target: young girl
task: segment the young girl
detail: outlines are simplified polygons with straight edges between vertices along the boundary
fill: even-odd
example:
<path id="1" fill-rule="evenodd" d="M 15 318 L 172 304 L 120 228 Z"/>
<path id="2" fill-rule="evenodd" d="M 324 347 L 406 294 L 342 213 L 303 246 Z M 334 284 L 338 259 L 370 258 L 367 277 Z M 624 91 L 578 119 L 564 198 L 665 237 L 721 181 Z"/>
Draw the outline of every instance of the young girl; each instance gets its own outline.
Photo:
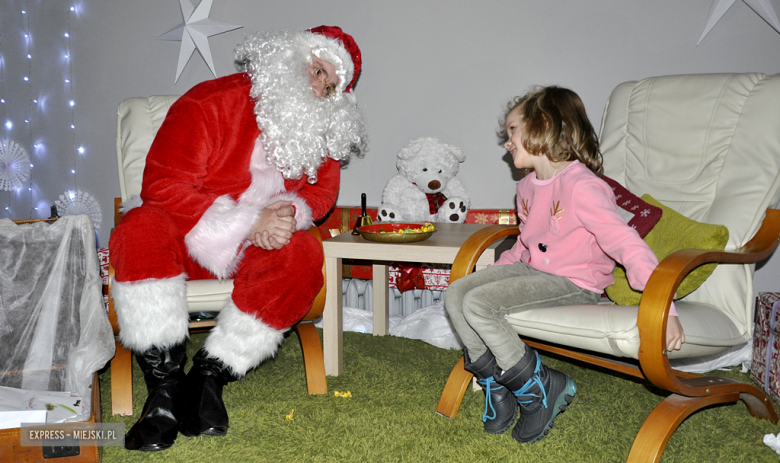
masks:
<path id="1" fill-rule="evenodd" d="M 514 424 L 519 405 L 520 417 L 511 434 L 519 443 L 536 442 L 548 433 L 556 416 L 572 401 L 577 387 L 571 378 L 542 364 L 539 355 L 524 343 L 505 319 L 506 315 L 532 308 L 596 303 L 605 288 L 614 282 L 612 274 L 616 259 L 626 267 L 629 284 L 641 291 L 658 262 L 654 254 L 636 232 L 618 215 L 613 191 L 600 178 L 603 171 L 598 141 L 579 96 L 570 90 L 557 87 L 537 88 L 510 102 L 501 134 L 517 168 L 534 170 L 517 184 L 517 207 L 521 233 L 515 246 L 503 254 L 493 266 L 455 281 L 448 288 L 445 305 L 453 325 L 464 345 L 465 369 L 476 375 L 486 394 L 484 429 L 491 433 L 503 433 Z M 672 304 L 667 331 L 667 350 L 680 349 L 685 335 Z"/>

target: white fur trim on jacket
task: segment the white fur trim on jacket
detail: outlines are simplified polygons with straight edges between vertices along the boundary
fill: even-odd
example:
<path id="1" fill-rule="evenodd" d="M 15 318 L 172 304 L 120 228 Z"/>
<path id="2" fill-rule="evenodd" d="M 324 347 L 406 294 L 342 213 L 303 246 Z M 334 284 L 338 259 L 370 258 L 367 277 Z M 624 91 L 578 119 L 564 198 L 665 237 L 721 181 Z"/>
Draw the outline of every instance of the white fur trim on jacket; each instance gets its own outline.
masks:
<path id="1" fill-rule="evenodd" d="M 295 208 L 296 230 L 306 230 L 310 228 L 314 225 L 313 214 L 311 209 L 307 203 L 301 197 L 294 193 L 288 192 L 280 194 L 274 198 L 276 200 L 291 201 Z"/>
<path id="2" fill-rule="evenodd" d="M 281 173 L 267 161 L 267 156 L 259 136 L 255 142 L 250 162 L 251 184 L 241 195 L 236 203 L 229 195 L 224 195 L 216 199 L 185 237 L 185 241 L 189 253 L 198 263 L 221 279 L 227 279 L 232 275 L 243 257 L 241 250 L 251 228 L 263 208 L 277 201 L 279 193 L 284 191 L 284 180 Z"/>
<path id="3" fill-rule="evenodd" d="M 231 299 L 227 302 L 217 318 L 216 326 L 212 330 L 205 342 L 204 347 L 210 357 L 216 357 L 229 367 L 234 375 L 241 377 L 265 360 L 274 356 L 283 340 L 286 330 L 277 330 L 272 328 L 253 316 L 240 311 Z"/>
<path id="4" fill-rule="evenodd" d="M 210 271 L 220 279 L 227 279 L 235 270 L 241 258 L 239 250 L 256 218 L 260 209 L 255 205 L 239 202 L 235 202 L 228 194 L 217 198 L 185 237 L 185 241 L 189 254 L 202 266 Z"/>
<path id="5" fill-rule="evenodd" d="M 139 195 L 134 195 L 124 201 L 120 204 L 119 209 L 120 213 L 123 214 L 127 213 L 130 210 L 139 207 L 143 204 L 143 200 L 141 199 Z"/>
<path id="6" fill-rule="evenodd" d="M 143 280 L 135 282 L 112 282 L 112 293 L 120 329 L 119 338 L 123 345 L 130 350 L 138 353 L 146 351 L 153 347 L 164 348 L 170 347 L 183 341 L 188 337 L 189 317 L 186 299 L 186 275 L 182 274 L 172 278 Z"/>

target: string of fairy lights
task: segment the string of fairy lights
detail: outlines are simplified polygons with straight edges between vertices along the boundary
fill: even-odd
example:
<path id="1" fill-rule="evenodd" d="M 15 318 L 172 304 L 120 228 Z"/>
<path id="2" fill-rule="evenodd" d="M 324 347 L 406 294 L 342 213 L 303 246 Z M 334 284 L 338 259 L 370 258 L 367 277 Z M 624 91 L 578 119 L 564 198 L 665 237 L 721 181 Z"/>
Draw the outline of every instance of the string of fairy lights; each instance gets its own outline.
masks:
<path id="1" fill-rule="evenodd" d="M 8 140 L 7 114 L 6 107 L 6 101 L 4 97 L 5 93 L 5 60 L 3 52 L 3 47 L 6 40 L 5 36 L 0 29 L 0 109 L 2 112 L 2 126 L 4 135 L 2 140 Z M 3 208 L 7 211 L 10 207 L 10 193 L 7 200 L 8 204 Z M 7 142 L 3 141 L 0 145 L 5 149 Z M 4 169 L 8 167 L 3 166 Z"/>
<path id="2" fill-rule="evenodd" d="M 8 195 L 2 208 L 5 219 L 46 218 L 56 209 L 57 215 L 89 214 L 97 230 L 102 220 L 99 204 L 93 197 L 79 189 L 79 166 L 88 151 L 79 141 L 79 132 L 75 121 L 77 105 L 74 95 L 72 22 L 80 16 L 81 5 L 77 1 L 65 2 L 39 2 L 31 10 L 29 0 L 16 1 L 16 11 L 4 12 L 4 24 L 0 33 L 0 113 L 3 120 L 3 137 L 0 141 L 0 194 Z M 48 198 L 50 186 L 37 183 L 43 172 L 49 179 L 57 177 L 67 189 L 58 198 Z M 58 117 L 53 114 L 56 105 L 63 105 L 57 112 Z M 57 168 L 68 169 L 61 173 L 50 171 Z"/>
<path id="3" fill-rule="evenodd" d="M 75 13 L 75 6 L 69 6 L 68 15 L 67 29 L 63 36 L 67 39 L 67 48 L 68 52 L 65 56 L 67 67 L 67 76 L 65 80 L 68 90 L 68 103 L 70 118 L 71 139 L 73 148 L 72 156 L 73 162 L 73 167 L 70 174 L 74 175 L 74 186 L 78 190 L 78 178 L 76 169 L 79 157 L 79 154 L 83 155 L 85 151 L 83 146 L 76 146 L 76 140 L 74 118 L 74 114 L 75 100 L 73 99 L 72 72 L 72 62 L 71 19 L 72 13 Z"/>
<path id="4" fill-rule="evenodd" d="M 25 87 L 27 99 L 27 112 L 24 119 L 24 122 L 27 129 L 28 139 L 27 147 L 33 145 L 32 141 L 33 127 L 33 107 L 32 86 L 32 39 L 30 31 L 29 12 L 29 0 L 25 0 L 24 10 L 22 12 L 24 23 L 24 38 L 27 68 L 23 80 L 25 83 Z M 28 188 L 29 194 L 29 200 L 30 218 L 32 218 L 34 207 L 32 204 L 33 188 L 33 171 L 34 165 L 30 162 L 29 184 Z"/>

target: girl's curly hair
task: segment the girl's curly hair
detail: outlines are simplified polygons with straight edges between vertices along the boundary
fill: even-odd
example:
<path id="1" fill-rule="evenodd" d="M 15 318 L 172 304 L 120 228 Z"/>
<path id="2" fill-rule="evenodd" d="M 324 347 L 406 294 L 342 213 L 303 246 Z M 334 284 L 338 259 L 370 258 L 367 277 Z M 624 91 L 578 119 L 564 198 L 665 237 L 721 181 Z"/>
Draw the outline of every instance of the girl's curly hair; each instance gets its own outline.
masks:
<path id="1" fill-rule="evenodd" d="M 506 118 L 510 112 L 518 108 L 523 122 L 522 126 L 523 144 L 526 151 L 532 155 L 545 155 L 553 162 L 579 160 L 599 177 L 603 174 L 602 157 L 597 136 L 587 116 L 583 102 L 576 93 L 568 89 L 555 86 L 535 87 L 525 95 L 513 98 L 508 104 L 498 135 L 501 146 L 509 139 L 505 126 Z"/>

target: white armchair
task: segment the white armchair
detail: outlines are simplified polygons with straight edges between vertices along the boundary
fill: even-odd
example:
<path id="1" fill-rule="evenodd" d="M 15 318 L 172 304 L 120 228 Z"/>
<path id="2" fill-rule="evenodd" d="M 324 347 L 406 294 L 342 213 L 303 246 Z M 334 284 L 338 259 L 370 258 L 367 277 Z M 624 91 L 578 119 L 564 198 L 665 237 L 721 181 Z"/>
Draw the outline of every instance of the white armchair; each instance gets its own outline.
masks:
<path id="1" fill-rule="evenodd" d="M 615 88 L 607 103 L 602 122 L 600 138 L 606 175 L 616 180 L 638 195 L 646 194 L 686 216 L 700 222 L 727 225 L 730 237 L 725 251 L 680 251 L 663 260 L 648 282 L 639 306 L 600 305 L 559 307 L 530 310 L 507 316 L 509 322 L 530 346 L 642 378 L 671 393 L 648 417 L 634 441 L 628 461 L 659 461 L 668 440 L 685 417 L 705 406 L 744 400 L 753 415 L 777 422 L 777 414 L 764 393 L 752 385 L 716 377 L 701 377 L 671 369 L 669 358 L 689 358 L 715 354 L 750 341 L 753 327 L 753 273 L 755 264 L 769 256 L 776 248 L 780 234 L 780 211 L 772 209 L 780 198 L 780 75 L 742 74 L 664 76 L 624 83 Z M 663 346 L 670 302 L 682 278 L 695 267 L 708 262 L 721 262 L 712 275 L 695 291 L 675 303 L 687 339 L 681 351 L 666 352 Z M 472 272 L 474 257 L 498 237 L 518 233 L 515 227 L 495 226 L 465 244 L 452 269 L 451 280 Z M 454 418 L 472 374 L 463 370 L 462 359 L 450 375 L 437 409 L 440 414 Z"/>
<path id="2" fill-rule="evenodd" d="M 121 218 L 118 204 L 140 194 L 145 160 L 153 140 L 171 105 L 179 96 L 162 95 L 145 98 L 132 98 L 122 101 L 118 107 L 117 140 L 117 153 L 121 198 L 115 198 L 115 225 Z M 324 284 L 310 310 L 295 327 L 302 345 L 306 374 L 308 392 L 313 395 L 327 393 L 327 389 L 321 341 L 312 321 L 321 317 L 325 299 L 325 289 Z M 116 340 L 116 355 L 111 363 L 112 414 L 132 415 L 132 361 L 130 352 Z M 186 283 L 188 308 L 190 313 L 209 312 L 219 312 L 232 293 L 233 280 L 191 280 Z M 190 331 L 207 330 L 214 326 L 215 320 L 190 322 Z M 113 300 L 109 299 L 109 316 L 115 336 L 120 332 L 113 305 Z M 319 232 L 315 226 L 308 231 L 321 240 Z M 113 267 L 109 266 L 110 282 L 113 278 Z M 109 297 L 111 289 L 109 282 Z"/>

